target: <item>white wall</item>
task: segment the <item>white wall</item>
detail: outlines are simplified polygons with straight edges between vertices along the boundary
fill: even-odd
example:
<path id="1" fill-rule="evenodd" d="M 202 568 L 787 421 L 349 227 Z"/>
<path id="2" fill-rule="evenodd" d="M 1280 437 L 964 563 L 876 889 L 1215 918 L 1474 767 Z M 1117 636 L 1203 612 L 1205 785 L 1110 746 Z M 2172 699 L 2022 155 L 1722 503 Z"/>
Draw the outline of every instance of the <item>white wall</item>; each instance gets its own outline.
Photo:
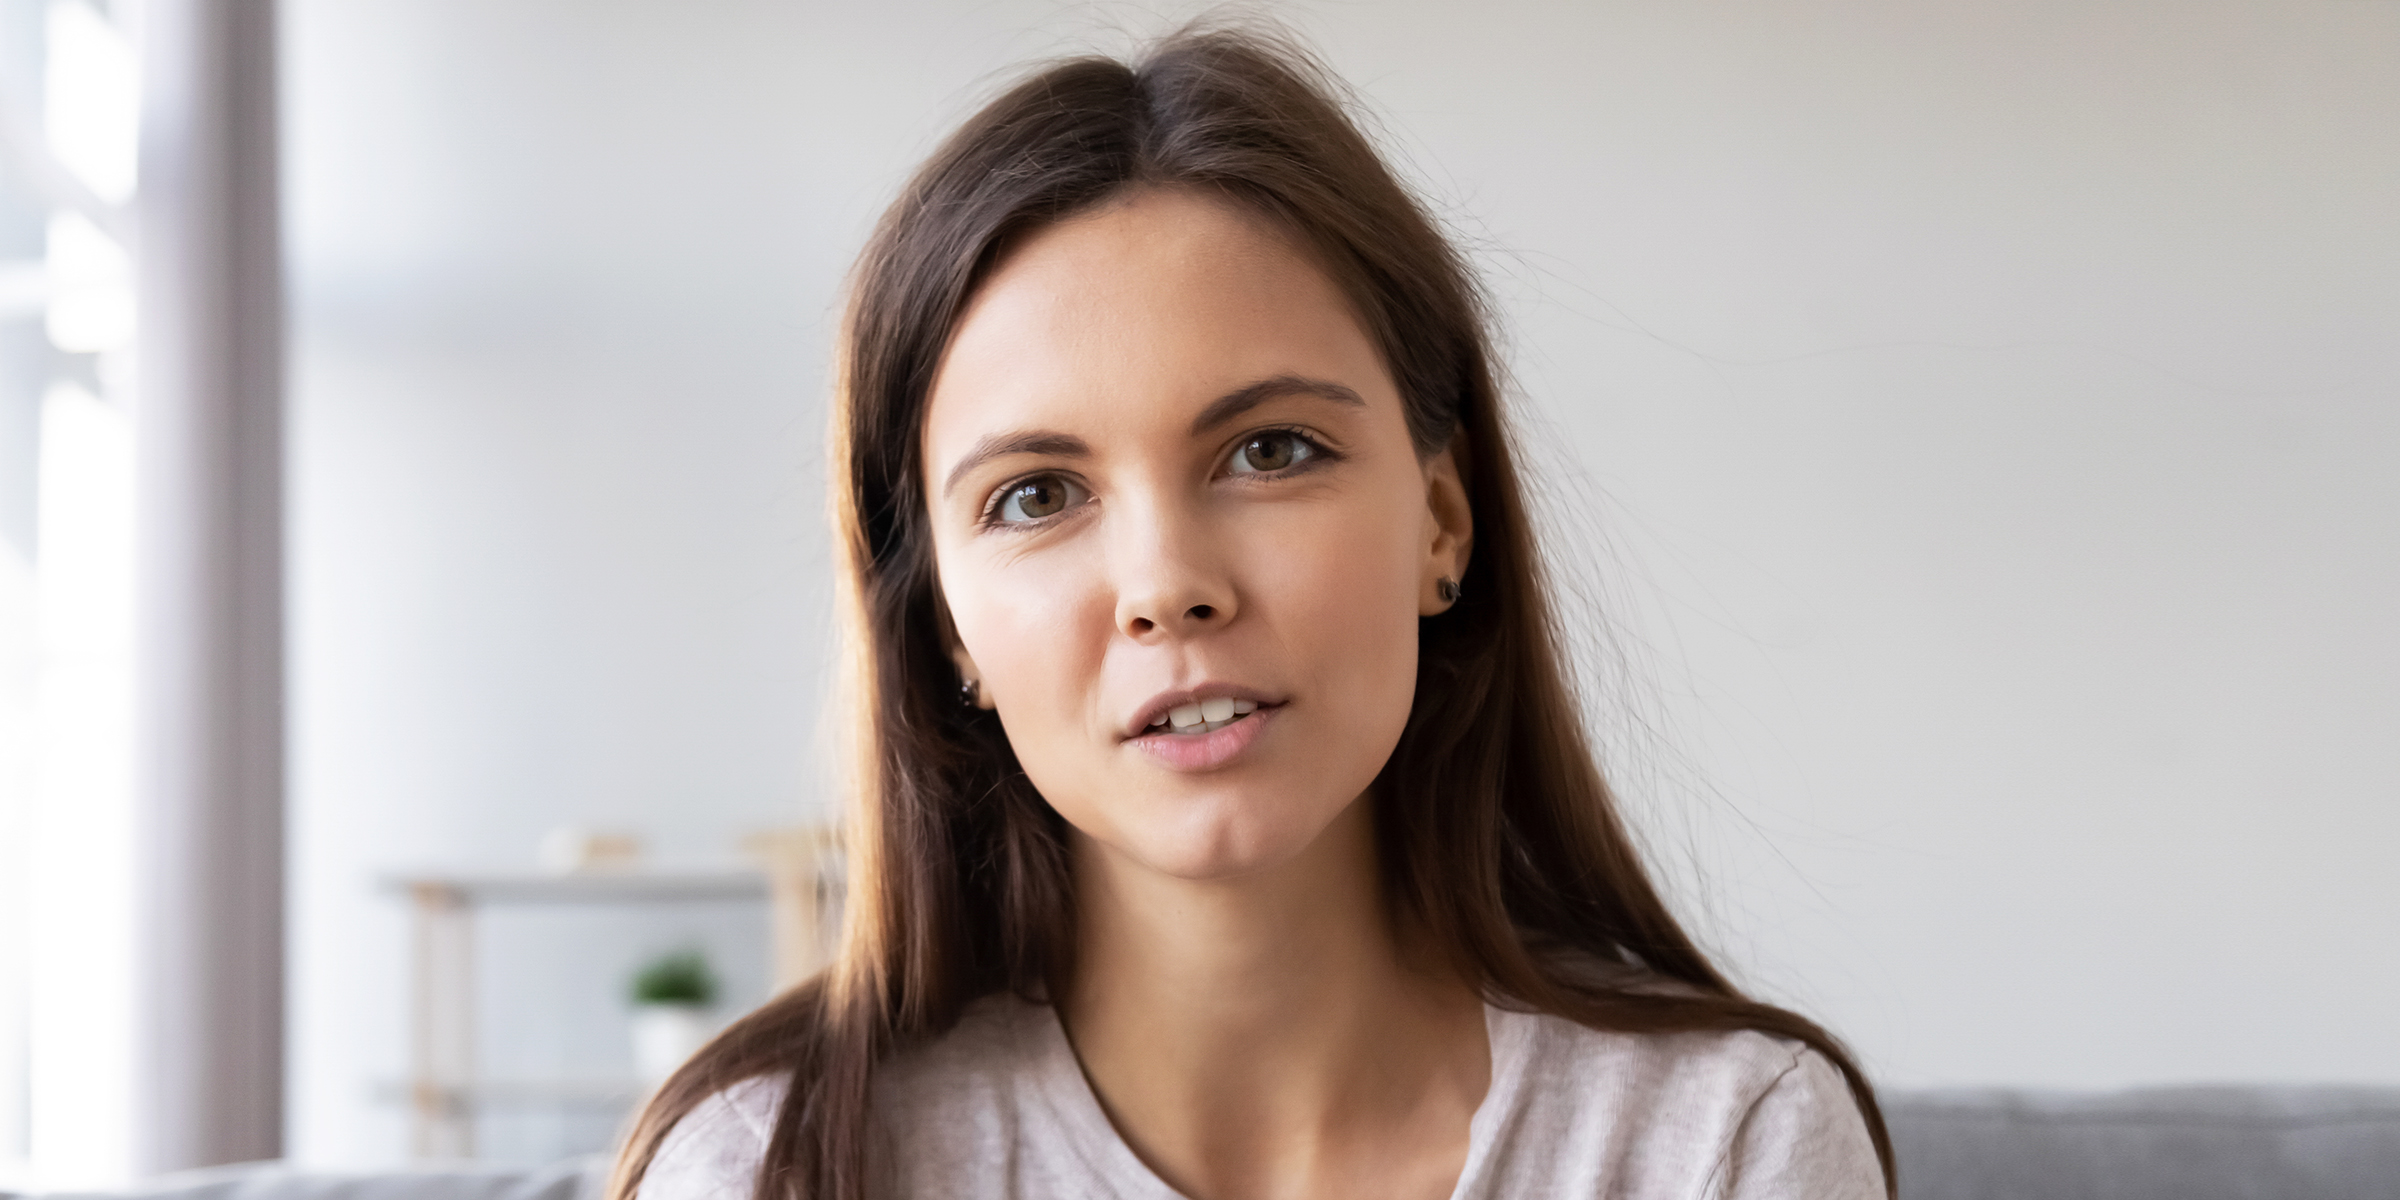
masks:
<path id="1" fill-rule="evenodd" d="M 1763 991 L 1824 1016 L 1891 1082 L 2093 1086 L 2196 1079 L 2400 1081 L 2400 957 L 2387 948 L 2400 905 L 2400 633 L 2400 220 L 2400 7 L 2375 3 L 1951 4 L 1310 4 L 1281 8 L 1363 92 L 1494 275 L 1568 556 L 1607 605 L 1637 670 L 1604 686 L 1612 731 L 1636 713 L 1661 726 L 1623 765 L 1635 807 L 1711 939 Z M 541 829 L 570 818 L 641 826 L 670 854 L 698 859 L 817 802 L 811 745 L 825 653 L 819 450 L 825 349 L 840 271 L 900 175 L 1012 62 L 1158 25 L 1140 9 L 1038 3 L 802 5 L 750 0 L 295 0 L 286 11 L 295 290 L 296 1149 L 310 1158 L 370 1161 L 397 1153 L 397 1122 L 364 1089 L 400 1063 L 400 922 L 367 881 L 395 865 L 524 863 Z M 738 947 L 738 922 L 505 933 L 533 976 L 602 980 L 647 946 L 691 935 Z M 493 1037 L 550 1023 L 534 981 L 492 1003 Z M 596 1008 L 544 1053 L 585 1055 L 614 1035 Z"/>

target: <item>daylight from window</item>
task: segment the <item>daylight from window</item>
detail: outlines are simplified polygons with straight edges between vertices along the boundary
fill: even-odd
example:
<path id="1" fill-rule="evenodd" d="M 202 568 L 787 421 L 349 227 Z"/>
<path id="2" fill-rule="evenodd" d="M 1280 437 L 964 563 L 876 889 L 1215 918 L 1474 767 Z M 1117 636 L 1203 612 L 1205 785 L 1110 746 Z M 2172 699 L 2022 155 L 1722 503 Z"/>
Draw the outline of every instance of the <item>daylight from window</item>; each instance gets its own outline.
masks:
<path id="1" fill-rule="evenodd" d="M 131 4 L 15 0 L 0 6 L 0 372 L 0 1187 L 101 1185 L 130 1173 L 133 820 L 131 814 L 133 433 L 128 408 L 136 317 L 128 206 L 136 191 L 138 91 Z"/>

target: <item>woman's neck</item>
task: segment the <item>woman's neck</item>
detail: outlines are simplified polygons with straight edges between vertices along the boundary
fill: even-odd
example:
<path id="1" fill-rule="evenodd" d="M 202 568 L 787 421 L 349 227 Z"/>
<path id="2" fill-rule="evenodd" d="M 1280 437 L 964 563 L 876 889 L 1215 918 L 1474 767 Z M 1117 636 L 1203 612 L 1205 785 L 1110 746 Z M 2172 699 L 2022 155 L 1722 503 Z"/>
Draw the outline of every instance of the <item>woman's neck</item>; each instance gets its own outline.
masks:
<path id="1" fill-rule="evenodd" d="M 1076 975 L 1059 1008 L 1085 1071 L 1120 1134 L 1161 1177 L 1197 1200 L 1354 1195 L 1433 1200 L 1449 1195 L 1466 1155 L 1468 1124 L 1488 1085 L 1491 1065 L 1480 998 L 1446 969 L 1405 955 L 1383 904 L 1367 800 L 1360 800 L 1295 860 L 1234 880 L 1191 881 L 1154 872 L 1087 838 L 1077 837 L 1080 926 Z"/>

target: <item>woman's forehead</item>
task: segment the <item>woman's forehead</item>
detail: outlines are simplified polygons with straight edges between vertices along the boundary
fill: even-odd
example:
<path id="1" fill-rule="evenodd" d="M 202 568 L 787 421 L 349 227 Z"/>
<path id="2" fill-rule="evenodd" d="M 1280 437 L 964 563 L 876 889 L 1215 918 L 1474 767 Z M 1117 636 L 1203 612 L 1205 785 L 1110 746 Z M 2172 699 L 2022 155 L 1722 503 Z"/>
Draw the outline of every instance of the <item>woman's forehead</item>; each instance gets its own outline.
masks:
<path id="1" fill-rule="evenodd" d="M 958 324 L 935 380 L 924 430 L 932 470 L 993 427 L 1069 421 L 1106 426 L 1153 419 L 1176 420 L 1253 381 L 1281 376 L 1330 379 L 1371 398 L 1393 392 L 1381 356 L 1339 289 L 1287 233 L 1233 205 L 1186 191 L 1152 190 L 1045 229 L 1014 249 L 977 292 Z"/>

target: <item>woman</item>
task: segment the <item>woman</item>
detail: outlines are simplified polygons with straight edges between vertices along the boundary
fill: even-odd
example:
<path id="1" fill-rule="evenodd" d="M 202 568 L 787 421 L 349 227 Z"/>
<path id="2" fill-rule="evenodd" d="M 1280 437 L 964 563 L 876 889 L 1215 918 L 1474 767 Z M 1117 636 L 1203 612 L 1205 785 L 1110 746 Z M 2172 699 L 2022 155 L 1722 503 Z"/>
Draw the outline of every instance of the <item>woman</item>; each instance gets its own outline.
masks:
<path id="1" fill-rule="evenodd" d="M 918 174 L 881 223 L 857 270 L 846 330 L 834 451 L 861 742 L 845 944 L 833 968 L 737 1024 L 669 1081 L 637 1123 L 614 1184 L 614 1197 L 1100 1196 L 1885 1196 L 1891 1157 L 1869 1087 L 1842 1047 L 1812 1022 L 1738 995 L 1666 911 L 1613 810 L 1570 695 L 1502 411 L 1479 295 L 1464 263 L 1350 123 L 1326 75 L 1270 38 L 1220 30 L 1171 36 L 1136 65 L 1082 59 L 1042 71 L 971 119 Z"/>

